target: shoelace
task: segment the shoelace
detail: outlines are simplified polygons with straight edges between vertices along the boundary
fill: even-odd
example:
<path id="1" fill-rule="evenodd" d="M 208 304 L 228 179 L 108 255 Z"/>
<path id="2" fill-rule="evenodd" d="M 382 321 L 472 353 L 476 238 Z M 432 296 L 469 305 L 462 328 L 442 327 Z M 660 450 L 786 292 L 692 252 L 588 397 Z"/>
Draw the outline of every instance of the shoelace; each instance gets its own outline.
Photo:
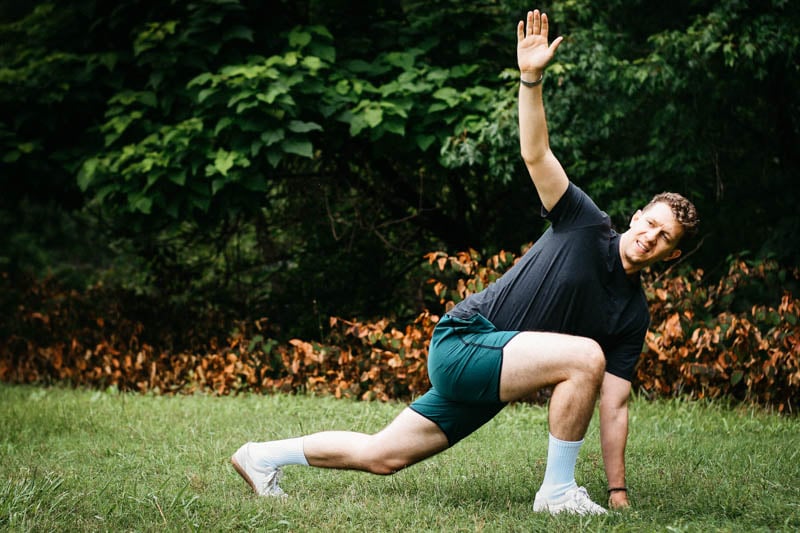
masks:
<path id="1" fill-rule="evenodd" d="M 276 467 L 274 469 L 268 477 L 265 484 L 266 492 L 272 495 L 286 495 L 279 485 L 279 481 L 283 478 L 283 472 L 280 468 Z"/>
<path id="2" fill-rule="evenodd" d="M 585 487 L 578 487 L 574 493 L 573 497 L 579 508 L 591 511 L 605 511 L 603 508 L 591 500 Z"/>

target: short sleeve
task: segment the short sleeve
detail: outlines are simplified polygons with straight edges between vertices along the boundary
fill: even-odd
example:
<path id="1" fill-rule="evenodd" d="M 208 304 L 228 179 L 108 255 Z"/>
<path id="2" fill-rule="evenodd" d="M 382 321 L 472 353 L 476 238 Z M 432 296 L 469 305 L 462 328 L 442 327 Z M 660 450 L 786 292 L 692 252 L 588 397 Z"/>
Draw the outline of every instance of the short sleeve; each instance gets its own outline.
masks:
<path id="1" fill-rule="evenodd" d="M 648 323 L 638 331 L 633 332 L 619 342 L 615 343 L 613 347 L 608 349 L 604 349 L 606 358 L 606 372 L 631 382 L 637 365 L 643 351 L 646 332 L 649 325 L 649 319 Z"/>
<path id="2" fill-rule="evenodd" d="M 554 230 L 563 227 L 580 227 L 601 224 L 608 218 L 606 214 L 600 210 L 590 197 L 574 183 L 570 182 L 568 188 L 553 208 L 549 212 L 542 207 L 542 216 L 552 223 Z"/>

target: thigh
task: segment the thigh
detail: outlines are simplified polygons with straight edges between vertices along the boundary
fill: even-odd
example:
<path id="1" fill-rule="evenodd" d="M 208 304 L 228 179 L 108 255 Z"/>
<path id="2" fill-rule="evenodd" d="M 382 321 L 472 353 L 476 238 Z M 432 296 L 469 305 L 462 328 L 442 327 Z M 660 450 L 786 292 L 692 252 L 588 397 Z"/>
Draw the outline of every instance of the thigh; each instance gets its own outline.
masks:
<path id="1" fill-rule="evenodd" d="M 499 331 L 486 319 L 480 315 L 475 315 L 467 320 L 446 315 L 434 333 L 430 346 L 428 360 L 428 370 L 431 383 L 436 391 L 443 397 L 458 402 L 475 405 L 495 404 L 500 401 L 499 388 L 504 346 L 519 332 L 512 331 Z"/>
<path id="2" fill-rule="evenodd" d="M 494 417 L 506 404 L 498 401 L 479 403 L 467 403 L 452 399 L 442 394 L 437 389 L 433 388 L 424 395 L 411 404 L 410 409 L 427 420 L 436 425 L 446 437 L 447 445 L 452 446 L 479 428 Z"/>
<path id="3" fill-rule="evenodd" d="M 508 342 L 503 349 L 503 360 L 500 377 L 500 400 L 506 402 L 524 398 L 541 388 L 554 385 L 570 378 L 576 370 L 593 372 L 598 367 L 597 358 L 603 359 L 602 350 L 596 341 L 589 338 L 558 333 L 544 332 L 521 332 Z"/>

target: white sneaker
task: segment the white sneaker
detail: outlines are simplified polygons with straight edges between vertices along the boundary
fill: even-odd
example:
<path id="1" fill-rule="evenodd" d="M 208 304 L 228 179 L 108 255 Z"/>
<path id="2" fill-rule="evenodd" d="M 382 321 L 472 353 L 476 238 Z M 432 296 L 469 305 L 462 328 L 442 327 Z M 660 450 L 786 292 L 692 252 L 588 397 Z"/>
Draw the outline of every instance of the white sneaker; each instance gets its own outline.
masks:
<path id="1" fill-rule="evenodd" d="M 563 512 L 582 515 L 592 515 L 607 514 L 607 510 L 592 501 L 584 487 L 576 487 L 576 488 L 568 490 L 564 496 L 556 500 L 549 500 L 543 497 L 537 492 L 533 506 L 534 512 L 548 512 L 551 514 L 557 514 Z"/>
<path id="2" fill-rule="evenodd" d="M 282 476 L 281 468 L 269 465 L 263 467 L 256 463 L 249 452 L 249 448 L 251 443 L 247 443 L 238 449 L 231 458 L 231 463 L 236 470 L 252 488 L 256 493 L 263 496 L 286 497 L 285 492 L 279 487 L 278 483 Z"/>

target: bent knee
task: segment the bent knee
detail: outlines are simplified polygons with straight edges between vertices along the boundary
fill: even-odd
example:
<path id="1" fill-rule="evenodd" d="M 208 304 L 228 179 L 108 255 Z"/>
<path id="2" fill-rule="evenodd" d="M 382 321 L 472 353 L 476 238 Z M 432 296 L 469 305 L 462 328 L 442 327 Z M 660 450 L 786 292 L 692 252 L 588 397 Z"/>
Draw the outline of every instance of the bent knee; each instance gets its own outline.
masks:
<path id="1" fill-rule="evenodd" d="M 389 457 L 375 457 L 368 461 L 367 464 L 368 471 L 373 474 L 380 475 L 391 475 L 396 473 L 405 468 L 408 464 L 407 462 L 397 458 Z"/>
<path id="2" fill-rule="evenodd" d="M 380 439 L 373 436 L 362 451 L 361 460 L 365 470 L 373 474 L 382 475 L 391 475 L 401 470 L 410 464 L 410 461 L 401 456 L 393 449 L 380 441 Z"/>
<path id="3" fill-rule="evenodd" d="M 584 338 L 585 344 L 583 353 L 584 355 L 582 359 L 586 369 L 588 372 L 602 376 L 604 372 L 606 363 L 605 356 L 602 347 L 595 340 L 588 338 Z"/>

